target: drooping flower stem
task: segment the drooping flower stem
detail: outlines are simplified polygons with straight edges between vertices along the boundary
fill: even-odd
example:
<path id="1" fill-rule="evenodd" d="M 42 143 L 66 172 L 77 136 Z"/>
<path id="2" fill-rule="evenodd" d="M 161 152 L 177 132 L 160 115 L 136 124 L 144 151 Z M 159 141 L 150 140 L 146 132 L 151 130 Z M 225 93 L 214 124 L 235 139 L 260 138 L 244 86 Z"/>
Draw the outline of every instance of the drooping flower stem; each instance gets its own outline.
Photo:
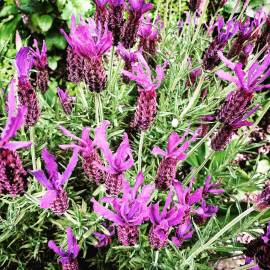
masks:
<path id="1" fill-rule="evenodd" d="M 37 169 L 36 164 L 35 146 L 35 126 L 31 126 L 33 127 L 30 127 L 30 141 L 32 142 L 31 146 L 30 150 L 31 148 L 31 152 L 32 162 L 33 170 L 36 170 Z"/>
<path id="2" fill-rule="evenodd" d="M 141 171 L 142 163 L 142 151 L 144 139 L 145 131 L 141 130 L 140 137 L 139 145 L 138 156 L 138 171 Z"/>
<path id="3" fill-rule="evenodd" d="M 239 222 L 245 217 L 251 214 L 255 209 L 254 207 L 250 207 L 245 211 L 235 218 L 224 227 L 208 241 L 204 244 L 202 245 L 198 248 L 185 260 L 181 266 L 184 266 L 191 263 L 191 260 L 195 258 L 202 252 L 205 250 L 209 249 L 214 242 L 219 239 L 220 239 L 220 237 L 228 231 L 235 225 Z"/>
<path id="4" fill-rule="evenodd" d="M 189 183 L 193 177 L 195 177 L 201 170 L 205 165 L 212 157 L 214 154 L 216 152 L 211 149 L 208 155 L 204 160 L 201 165 L 197 168 L 194 168 L 191 172 L 186 178 L 184 182 L 184 185 L 190 184 Z"/>

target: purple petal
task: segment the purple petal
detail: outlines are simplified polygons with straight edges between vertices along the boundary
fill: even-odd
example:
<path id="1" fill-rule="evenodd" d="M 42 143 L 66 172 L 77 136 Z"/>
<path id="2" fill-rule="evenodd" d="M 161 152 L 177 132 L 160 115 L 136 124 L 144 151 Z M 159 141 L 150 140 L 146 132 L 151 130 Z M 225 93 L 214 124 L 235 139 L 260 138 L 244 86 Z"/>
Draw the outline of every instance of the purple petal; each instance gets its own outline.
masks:
<path id="1" fill-rule="evenodd" d="M 50 240 L 48 243 L 48 247 L 51 249 L 57 254 L 61 256 L 63 253 L 63 251 L 58 247 L 54 241 Z"/>
<path id="2" fill-rule="evenodd" d="M 16 57 L 16 66 L 17 72 L 19 77 L 28 77 L 29 72 L 33 65 L 33 56 L 29 47 L 23 47 L 17 52 Z"/>
<path id="3" fill-rule="evenodd" d="M 10 142 L 5 144 L 3 147 L 3 148 L 8 149 L 14 151 L 21 148 L 29 148 L 31 146 L 32 142 L 27 142 L 17 141 L 13 141 L 15 142 Z"/>
<path id="4" fill-rule="evenodd" d="M 159 202 L 155 204 L 154 204 L 149 207 L 149 217 L 152 223 L 156 225 L 158 225 L 160 223 L 161 219 L 159 212 Z"/>
<path id="5" fill-rule="evenodd" d="M 45 164 L 45 167 L 48 173 L 50 178 L 56 180 L 58 176 L 58 166 L 56 162 L 56 157 L 52 154 L 45 148 L 43 148 L 42 151 L 41 155 L 43 160 Z"/>
<path id="6" fill-rule="evenodd" d="M 91 201 L 93 204 L 93 208 L 95 212 L 107 219 L 119 225 L 124 225 L 124 223 L 118 215 L 114 213 L 110 210 L 101 205 L 93 198 L 92 197 Z"/>
<path id="7" fill-rule="evenodd" d="M 62 126 L 59 126 L 59 128 L 63 134 L 73 139 L 74 140 L 76 140 L 80 142 L 82 142 L 84 141 L 80 138 L 71 133 L 71 132 Z"/>
<path id="8" fill-rule="evenodd" d="M 39 183 L 40 183 L 45 187 L 50 190 L 53 190 L 54 188 L 53 184 L 47 179 L 43 171 L 41 170 L 38 170 L 34 171 L 30 171 L 31 174 L 36 178 Z"/>
<path id="9" fill-rule="evenodd" d="M 75 237 L 73 233 L 71 228 L 67 228 L 66 233 L 67 233 L 68 249 L 68 253 L 70 253 L 74 255 L 74 257 L 77 257 L 78 253 L 79 253 L 80 249 L 79 245 L 78 245 Z"/>
<path id="10" fill-rule="evenodd" d="M 52 204 L 55 200 L 57 196 L 57 192 L 54 190 L 48 190 L 42 198 L 41 197 L 40 203 L 40 207 L 43 208 L 50 208 L 51 202 Z"/>
<path id="11" fill-rule="evenodd" d="M 76 166 L 78 159 L 78 151 L 79 151 L 78 149 L 74 149 L 73 154 L 70 160 L 68 165 L 67 165 L 66 169 L 62 175 L 58 185 L 60 186 L 64 185 L 64 184 L 70 177 L 73 171 Z"/>
<path id="12" fill-rule="evenodd" d="M 156 155 L 160 155 L 164 157 L 168 156 L 167 155 L 167 153 L 160 148 L 156 146 L 154 146 L 151 152 L 152 154 Z"/>

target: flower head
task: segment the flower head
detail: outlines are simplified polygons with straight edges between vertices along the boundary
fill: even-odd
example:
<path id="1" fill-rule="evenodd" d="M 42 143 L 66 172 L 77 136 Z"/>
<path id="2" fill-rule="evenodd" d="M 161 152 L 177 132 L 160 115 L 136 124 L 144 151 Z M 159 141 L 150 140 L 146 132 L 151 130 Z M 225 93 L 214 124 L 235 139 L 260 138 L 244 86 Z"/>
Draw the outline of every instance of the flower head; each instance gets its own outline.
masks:
<path id="1" fill-rule="evenodd" d="M 189 209 L 197 203 L 201 201 L 202 201 L 203 197 L 202 195 L 203 189 L 202 187 L 199 188 L 192 193 L 192 188 L 194 179 L 191 180 L 189 187 L 185 188 L 180 182 L 175 180 L 173 183 L 176 194 L 178 199 L 178 203 L 181 205 L 186 207 L 186 209 Z"/>
<path id="2" fill-rule="evenodd" d="M 38 46 L 38 43 L 36 39 L 34 39 L 34 44 L 35 50 L 32 50 L 32 52 L 34 60 L 34 65 L 39 69 L 44 69 L 47 65 L 48 64 L 47 57 L 47 47 L 45 41 L 46 40 L 43 40 L 42 49 L 40 50 Z"/>
<path id="3" fill-rule="evenodd" d="M 99 248 L 101 248 L 107 246 L 111 243 L 112 239 L 112 235 L 113 237 L 115 234 L 115 226 L 111 225 L 110 225 L 106 228 L 109 234 L 102 233 L 98 232 L 94 232 L 93 235 L 97 240 L 98 242 L 95 246 Z"/>
<path id="4" fill-rule="evenodd" d="M 203 188 L 203 194 L 206 195 L 211 194 L 216 195 L 218 195 L 225 192 L 224 191 L 223 189 L 220 189 L 221 184 L 219 183 L 217 183 L 211 184 L 211 180 L 212 178 L 210 175 L 206 177 L 205 182 Z"/>
<path id="5" fill-rule="evenodd" d="M 192 224 L 191 224 L 190 220 L 187 220 L 187 221 L 181 224 L 177 227 L 176 232 L 174 237 L 172 237 L 172 242 L 178 247 L 182 245 L 184 241 L 189 239 L 192 238 L 193 232 L 192 228 Z"/>
<path id="6" fill-rule="evenodd" d="M 121 6 L 125 4 L 125 1 L 123 0 L 109 0 L 109 4 L 114 7 L 117 7 Z"/>
<path id="7" fill-rule="evenodd" d="M 85 127 L 82 131 L 82 135 L 81 138 L 80 138 L 73 134 L 68 130 L 62 126 L 59 127 L 62 133 L 67 136 L 78 142 L 78 144 L 73 143 L 71 144 L 64 145 L 60 145 L 60 148 L 65 150 L 68 149 L 77 149 L 82 153 L 90 153 L 94 148 L 93 141 L 90 137 L 89 132 L 90 134 L 90 129 L 89 127 Z"/>
<path id="8" fill-rule="evenodd" d="M 130 185 L 126 180 L 123 180 L 123 193 L 122 198 L 116 198 L 106 197 L 102 199 L 105 202 L 109 202 L 112 206 L 114 208 L 114 212 L 108 209 L 101 205 L 94 199 L 92 199 L 94 211 L 96 212 L 105 218 L 121 226 L 128 224 L 129 225 L 139 225 L 143 223 L 148 217 L 148 207 L 147 205 L 150 199 L 151 194 L 154 189 L 154 185 L 151 184 L 143 186 L 140 193 L 138 193 L 139 187 L 143 184 L 144 178 L 143 174 L 140 171 L 138 174 L 133 189 Z"/>
<path id="9" fill-rule="evenodd" d="M 105 158 L 109 164 L 109 166 L 107 167 L 100 165 L 98 165 L 101 169 L 110 174 L 121 174 L 133 166 L 134 162 L 132 155 L 132 152 L 129 144 L 128 135 L 125 133 L 122 141 L 115 153 L 113 154 L 111 150 L 110 149 L 109 144 L 106 137 L 106 131 L 110 123 L 110 122 L 106 120 L 102 122 L 100 126 L 95 129 L 95 138 L 94 143 L 97 147 L 101 149 L 103 154 Z"/>
<path id="10" fill-rule="evenodd" d="M 160 148 L 156 146 L 153 148 L 152 153 L 155 155 L 160 155 L 166 158 L 171 158 L 179 160 L 183 160 L 187 157 L 185 152 L 188 148 L 192 142 L 194 142 L 197 138 L 196 132 L 189 141 L 184 139 L 188 136 L 189 132 L 187 129 L 182 137 L 181 137 L 175 132 L 171 133 L 171 134 L 168 139 L 167 147 L 165 151 Z M 178 147 L 182 142 L 182 146 Z"/>
<path id="11" fill-rule="evenodd" d="M 73 260 L 78 256 L 80 248 L 73 233 L 71 228 L 67 228 L 66 232 L 67 234 L 67 244 L 68 242 L 67 250 L 65 250 L 61 248 L 59 248 L 53 240 L 50 240 L 48 243 L 48 247 L 54 251 L 54 252 L 60 256 L 60 260 L 62 264 L 66 264 Z"/>
<path id="12" fill-rule="evenodd" d="M 125 62 L 129 62 L 130 64 L 135 62 L 138 60 L 137 53 L 140 51 L 136 51 L 132 52 L 130 49 L 126 49 L 121 43 L 117 46 L 117 53 Z"/>
<path id="13" fill-rule="evenodd" d="M 250 67 L 247 72 L 242 69 L 242 64 L 238 63 L 236 64 L 232 62 L 223 55 L 222 52 L 218 52 L 219 57 L 224 63 L 228 67 L 233 70 L 236 76 L 232 76 L 232 75 L 222 70 L 216 72 L 217 76 L 223 79 L 233 83 L 240 89 L 244 91 L 248 94 L 250 94 L 256 91 L 260 91 L 265 88 L 269 88 L 270 86 L 269 84 L 261 85 L 270 75 L 270 51 L 264 58 L 261 64 L 257 61 L 252 65 Z"/>
<path id="14" fill-rule="evenodd" d="M 23 47 L 17 52 L 15 61 L 17 73 L 20 81 L 20 78 L 27 78 L 29 74 L 29 72 L 32 67 L 34 63 L 33 54 L 30 48 L 26 47 Z"/>
<path id="15" fill-rule="evenodd" d="M 225 25 L 224 18 L 221 16 L 219 16 L 215 25 L 217 30 L 217 36 L 215 40 L 215 43 L 216 41 L 218 47 L 223 48 L 224 46 L 230 38 L 232 38 L 237 32 L 239 28 L 239 24 L 237 21 L 231 20 L 229 20 Z"/>
<path id="16" fill-rule="evenodd" d="M 137 53 L 138 62 L 132 64 L 132 72 L 131 72 L 124 70 L 122 73 L 126 76 L 131 80 L 134 80 L 137 84 L 137 85 L 143 89 L 140 90 L 148 91 L 155 90 L 159 87 L 161 83 L 164 78 L 164 67 L 163 67 L 159 65 L 156 67 L 156 73 L 157 75 L 155 79 L 152 79 L 152 73 L 150 68 L 146 61 L 141 53 Z"/>
<path id="17" fill-rule="evenodd" d="M 73 105 L 75 103 L 76 97 L 69 96 L 68 92 L 66 91 L 64 91 L 58 87 L 57 90 L 58 95 L 63 109 L 66 114 L 71 114 Z"/>
<path id="18" fill-rule="evenodd" d="M 45 168 L 49 177 L 46 176 L 44 171 L 42 170 L 30 171 L 34 176 L 44 187 L 48 189 L 48 190 L 42 198 L 40 202 L 40 208 L 50 208 L 52 202 L 57 198 L 57 194 L 59 190 L 61 190 L 63 185 L 67 182 L 73 171 L 77 163 L 78 159 L 78 149 L 74 149 L 73 154 L 65 170 L 62 174 L 58 172 L 58 167 L 55 156 L 50 153 L 46 148 L 43 148 L 42 153 L 42 158 L 45 164 Z"/>
<path id="19" fill-rule="evenodd" d="M 270 222 L 269 222 L 267 227 L 266 230 L 265 234 L 261 237 L 265 244 L 269 244 L 268 243 L 270 244 Z"/>
<path id="20" fill-rule="evenodd" d="M 6 124 L 0 136 L 0 148 L 11 150 L 15 150 L 21 148 L 25 148 L 31 146 L 31 142 L 14 141 L 14 142 L 9 140 L 15 136 L 17 131 L 23 126 L 25 119 L 26 109 L 25 107 L 21 107 L 17 108 L 16 103 L 15 89 L 15 85 L 16 83 L 14 78 L 10 83 L 9 86 L 8 98 L 7 103 L 8 111 L 8 115 Z"/>
<path id="21" fill-rule="evenodd" d="M 171 205 L 172 202 L 173 192 L 174 191 L 170 190 L 166 200 L 163 208 L 161 212 L 159 211 L 160 205 L 159 207 L 159 202 L 150 206 L 149 211 L 149 216 L 152 223 L 153 224 L 159 226 L 165 231 L 169 229 L 170 227 L 175 226 L 181 223 L 184 216 L 185 211 L 185 207 L 181 206 L 178 204 Z"/>
<path id="22" fill-rule="evenodd" d="M 70 35 L 66 34 L 64 30 L 61 30 L 61 32 L 65 37 L 67 41 L 74 51 L 81 56 L 91 59 L 92 58 L 99 58 L 107 51 L 111 48 L 112 44 L 112 36 L 111 32 L 109 32 L 106 26 L 103 32 L 101 25 L 94 22 L 91 18 L 86 21 L 82 19 L 80 20 L 80 24 L 76 26 L 76 20 L 75 16 L 72 16 L 71 21 Z"/>
<path id="23" fill-rule="evenodd" d="M 133 14 L 134 17 L 140 17 L 145 13 L 152 9 L 153 8 L 153 4 L 149 3 L 145 3 L 145 0 L 128 0 L 129 4 L 128 9 L 129 13 Z"/>
<path id="24" fill-rule="evenodd" d="M 138 34 L 141 38 L 143 38 L 151 40 L 157 40 L 159 35 L 159 30 L 163 28 L 164 26 L 164 25 L 160 20 L 160 18 L 158 18 L 152 23 L 151 17 L 152 16 L 148 15 L 141 25 L 139 29 Z"/>
<path id="25" fill-rule="evenodd" d="M 196 216 L 196 220 L 200 223 L 204 223 L 206 220 L 210 218 L 218 212 L 218 207 L 213 205 L 207 205 L 205 201 L 206 200 L 202 200 L 201 206 L 195 210 L 194 209 L 194 213 L 198 216 Z"/>

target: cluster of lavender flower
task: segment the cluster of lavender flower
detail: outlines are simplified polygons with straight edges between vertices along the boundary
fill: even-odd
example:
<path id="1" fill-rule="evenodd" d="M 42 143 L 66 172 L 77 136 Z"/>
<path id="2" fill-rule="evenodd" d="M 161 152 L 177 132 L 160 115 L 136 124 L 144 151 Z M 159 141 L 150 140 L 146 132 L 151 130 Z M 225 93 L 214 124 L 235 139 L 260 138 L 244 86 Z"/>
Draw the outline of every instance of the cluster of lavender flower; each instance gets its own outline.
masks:
<path id="1" fill-rule="evenodd" d="M 69 207 L 68 195 L 63 187 L 71 175 L 77 164 L 79 154 L 82 159 L 82 167 L 89 180 L 98 185 L 105 184 L 107 196 L 98 202 L 92 197 L 94 211 L 112 223 L 108 227 L 109 235 L 98 232 L 94 233 L 100 247 L 108 245 L 115 233 L 116 228 L 119 242 L 126 246 L 136 245 L 139 237 L 139 226 L 150 220 L 149 243 L 155 249 L 161 249 L 167 245 L 170 234 L 173 233 L 171 240 L 178 248 L 193 235 L 192 219 L 198 224 L 203 224 L 218 211 L 218 207 L 207 203 L 207 199 L 212 195 L 218 195 L 224 192 L 220 187 L 221 183 L 211 183 L 211 176 L 207 177 L 203 185 L 193 190 L 194 178 L 188 187 L 184 187 L 176 178 L 178 162 L 186 159 L 188 147 L 200 137 L 201 130 L 196 130 L 193 134 L 187 129 L 181 138 L 175 131 L 169 136 L 166 151 L 156 146 L 152 150 L 152 154 L 162 156 L 155 179 L 155 184 L 143 185 L 144 177 L 142 172 L 138 172 L 134 186 L 130 186 L 124 174 L 134 165 L 128 134 L 124 133 L 123 139 L 114 154 L 111 150 L 105 133 L 111 122 L 104 120 L 95 130 L 95 139 L 90 138 L 90 127 L 85 127 L 80 138 L 60 125 L 61 132 L 76 141 L 59 147 L 64 150 L 72 149 L 73 153 L 67 166 L 63 173 L 59 172 L 55 156 L 45 148 L 41 151 L 45 170 L 29 171 L 47 190 L 40 201 L 40 207 L 50 209 L 55 215 L 63 215 Z M 102 62 L 103 56 L 113 45 L 117 47 L 117 53 L 126 63 L 122 74 L 124 82 L 135 81 L 139 94 L 137 99 L 136 108 L 130 127 L 144 131 L 148 130 L 154 122 L 157 111 L 156 90 L 160 87 L 169 64 L 166 60 L 162 66 L 155 63 L 158 40 L 160 39 L 159 30 L 163 27 L 159 17 L 153 23 L 148 15 L 143 21 L 143 14 L 151 9 L 153 5 L 140 0 L 129 0 L 128 5 L 122 0 L 96 0 L 95 19 L 80 19 L 78 26 L 73 15 L 69 35 L 61 30 L 69 44 L 67 51 L 67 66 L 68 80 L 75 83 L 83 82 L 88 85 L 90 91 L 99 93 L 106 88 L 107 76 Z M 215 115 L 205 116 L 204 120 L 218 120 L 223 124 L 211 141 L 211 148 L 216 151 L 223 151 L 239 127 L 252 125 L 246 119 L 258 109 L 258 105 L 250 109 L 254 93 L 268 87 L 262 84 L 270 73 L 270 51 L 264 55 L 260 63 L 256 61 L 245 72 L 243 68 L 257 40 L 262 39 L 262 31 L 264 23 L 269 24 L 265 14 L 258 12 L 254 20 L 248 18 L 244 23 L 232 19 L 226 23 L 220 16 L 211 31 L 216 32 L 213 40 L 203 55 L 202 68 L 191 74 L 192 84 L 204 72 L 214 69 L 222 59 L 226 66 L 235 72 L 236 77 L 222 70 L 215 72 L 220 78 L 234 83 L 238 88 L 230 93 Z M 48 87 L 47 51 L 45 41 L 40 52 L 36 39 L 33 48 L 21 47 L 16 56 L 16 74 L 10 83 L 7 101 L 8 116 L 6 125 L 0 137 L 0 193 L 16 196 L 23 193 L 27 186 L 27 172 L 24 168 L 16 150 L 32 146 L 30 142 L 9 141 L 24 124 L 27 129 L 37 123 L 41 114 L 36 93 L 30 81 L 30 70 L 34 67 L 36 71 L 35 84 L 44 94 Z M 67 231 L 68 243 L 68 251 L 58 248 L 52 240 L 48 246 L 60 255 L 63 269 L 78 269 L 77 256 L 80 249 L 72 232 L 69 227 Z M 75 98 L 68 95 L 67 91 L 58 88 L 58 93 L 64 112 L 71 115 Z M 270 185 L 266 185 L 258 197 L 256 202 L 259 209 L 270 206 L 269 193 Z M 235 64 L 224 56 L 224 49 L 230 39 L 237 34 L 227 57 L 231 58 L 240 55 L 240 63 Z M 167 198 L 160 212 L 160 202 L 152 203 L 155 188 L 160 192 L 166 192 Z M 128 18 L 124 20 L 123 11 L 128 11 Z M 155 68 L 156 77 L 153 78 L 151 66 Z M 131 50 L 137 42 L 139 36 L 138 48 Z M 112 208 L 103 206 L 102 201 Z"/>

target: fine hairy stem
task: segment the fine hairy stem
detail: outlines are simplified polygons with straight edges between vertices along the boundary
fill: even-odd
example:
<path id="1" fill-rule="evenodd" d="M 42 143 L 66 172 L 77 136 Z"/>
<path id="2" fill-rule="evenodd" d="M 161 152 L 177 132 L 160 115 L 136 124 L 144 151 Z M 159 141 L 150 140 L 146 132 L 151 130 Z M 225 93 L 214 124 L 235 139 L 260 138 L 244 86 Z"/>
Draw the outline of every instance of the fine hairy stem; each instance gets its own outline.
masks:
<path id="1" fill-rule="evenodd" d="M 138 171 L 141 171 L 142 165 L 142 151 L 144 139 L 144 136 L 145 132 L 143 131 L 141 131 L 139 144 L 138 157 Z"/>
<path id="2" fill-rule="evenodd" d="M 236 224 L 242 220 L 245 217 L 252 213 L 255 209 L 254 207 L 250 207 L 245 211 L 235 218 L 230 222 L 215 235 L 208 241 L 204 244 L 202 245 L 192 253 L 191 254 L 182 264 L 183 266 L 188 264 L 191 263 L 192 259 L 196 258 L 199 254 L 205 250 L 209 249 L 211 245 Z"/>
<path id="3" fill-rule="evenodd" d="M 36 170 L 37 169 L 36 164 L 35 146 L 35 128 L 34 126 L 30 128 L 30 141 L 32 142 L 31 147 L 31 154 L 32 162 L 33 170 Z"/>

